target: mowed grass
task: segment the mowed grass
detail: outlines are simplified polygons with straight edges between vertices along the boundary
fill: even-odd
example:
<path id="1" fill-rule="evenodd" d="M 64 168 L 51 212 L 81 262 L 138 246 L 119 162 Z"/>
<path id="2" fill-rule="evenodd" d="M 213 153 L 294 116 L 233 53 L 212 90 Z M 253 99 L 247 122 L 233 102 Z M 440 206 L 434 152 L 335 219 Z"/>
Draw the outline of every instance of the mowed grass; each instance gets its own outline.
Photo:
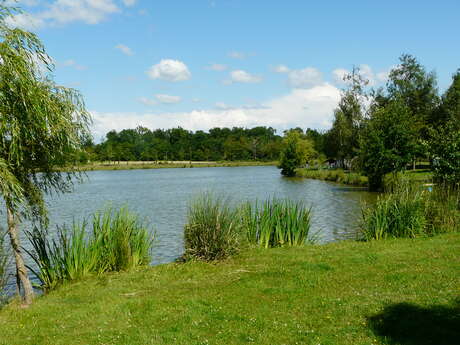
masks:
<path id="1" fill-rule="evenodd" d="M 460 280 L 460 233 L 429 238 L 388 240 L 365 242 L 343 242 L 324 245 L 269 249 L 251 249 L 223 262 L 216 263 L 192 262 L 184 264 L 168 264 L 129 273 L 115 273 L 64 286 L 46 296 L 38 298 L 33 306 L 24 310 L 13 304 L 0 311 L 0 343 L 9 345 L 42 344 L 263 344 L 435 344 L 439 345 L 456 344 L 460 336 L 459 294 Z"/>

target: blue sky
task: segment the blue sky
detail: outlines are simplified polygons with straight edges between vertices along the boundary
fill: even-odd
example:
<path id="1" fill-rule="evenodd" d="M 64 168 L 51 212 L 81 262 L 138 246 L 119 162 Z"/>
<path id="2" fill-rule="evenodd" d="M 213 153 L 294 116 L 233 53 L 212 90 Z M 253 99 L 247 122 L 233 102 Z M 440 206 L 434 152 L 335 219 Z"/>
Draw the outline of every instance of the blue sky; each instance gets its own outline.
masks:
<path id="1" fill-rule="evenodd" d="M 414 54 L 427 69 L 436 71 L 441 92 L 450 84 L 451 76 L 460 66 L 460 31 L 458 23 L 460 1 L 345 1 L 205 0 L 19 0 L 19 4 L 28 14 L 16 18 L 15 24 L 38 33 L 56 64 L 55 78 L 58 83 L 80 89 L 94 118 L 94 132 L 97 139 L 110 130 L 144 125 L 150 128 L 166 128 L 178 126 L 194 130 L 220 126 L 244 126 L 269 125 L 281 130 L 292 126 L 311 127 L 324 129 L 330 126 L 334 108 L 340 96 L 340 76 L 354 65 L 361 66 L 362 73 L 377 87 L 384 84 L 386 75 L 402 53 Z"/>

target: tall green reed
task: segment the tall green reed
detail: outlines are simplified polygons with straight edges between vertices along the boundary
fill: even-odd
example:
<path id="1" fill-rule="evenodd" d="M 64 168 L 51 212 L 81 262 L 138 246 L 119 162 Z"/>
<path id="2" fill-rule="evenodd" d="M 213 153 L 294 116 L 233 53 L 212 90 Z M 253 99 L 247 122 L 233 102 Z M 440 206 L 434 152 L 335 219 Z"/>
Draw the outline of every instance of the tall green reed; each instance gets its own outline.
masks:
<path id="1" fill-rule="evenodd" d="M 237 213 L 235 209 L 231 207 L 229 201 L 209 193 L 205 193 L 193 199 L 189 205 L 187 223 L 184 228 L 184 235 L 185 253 L 183 257 L 186 261 L 193 258 L 208 261 L 223 259 L 237 252 L 240 245 L 240 225 L 238 221 Z"/>
<path id="2" fill-rule="evenodd" d="M 246 230 L 247 239 L 250 243 L 258 245 L 265 248 L 283 246 L 295 246 L 302 245 L 309 241 L 314 241 L 310 235 L 311 210 L 305 206 L 302 202 L 285 199 L 280 199 L 272 198 L 261 203 L 257 202 L 254 204 L 247 202 L 240 208 L 240 216 L 242 228 Z"/>
<path id="3" fill-rule="evenodd" d="M 362 234 L 365 240 L 403 237 L 410 238 L 421 236 L 429 236 L 444 232 L 460 231 L 460 191 L 446 189 L 441 186 L 432 186 L 429 190 L 418 184 L 403 181 L 402 183 L 392 183 L 388 188 L 391 192 L 381 195 L 373 206 L 362 208 Z"/>
<path id="4" fill-rule="evenodd" d="M 88 229 L 88 221 L 79 224 L 74 222 L 71 228 L 65 226 L 59 227 L 55 238 L 51 238 L 46 230 L 36 228 L 27 234 L 34 250 L 29 252 L 38 269 L 30 268 L 41 282 L 41 287 L 47 291 L 53 289 L 64 282 L 81 279 L 92 274 L 98 274 L 106 272 L 126 270 L 149 263 L 151 258 L 150 253 L 153 241 L 153 237 L 145 225 L 141 223 L 136 215 L 131 213 L 125 208 L 118 210 L 108 209 L 94 214 L 91 223 L 92 229 Z"/>

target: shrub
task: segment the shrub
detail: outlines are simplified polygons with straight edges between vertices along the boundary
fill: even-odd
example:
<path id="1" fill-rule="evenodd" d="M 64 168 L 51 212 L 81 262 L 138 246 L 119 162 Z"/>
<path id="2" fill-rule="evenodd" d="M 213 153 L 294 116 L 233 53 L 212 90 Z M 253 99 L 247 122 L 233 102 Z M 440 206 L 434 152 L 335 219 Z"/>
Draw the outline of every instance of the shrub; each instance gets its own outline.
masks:
<path id="1" fill-rule="evenodd" d="M 256 202 L 255 206 L 248 202 L 240 208 L 240 218 L 242 223 L 242 227 L 246 230 L 247 238 L 249 242 L 265 248 L 283 246 L 293 246 L 302 245 L 309 241 L 314 239 L 309 239 L 311 211 L 301 202 L 297 202 L 290 200 L 274 199 L 265 201 L 261 204 Z"/>
<path id="2" fill-rule="evenodd" d="M 208 261 L 223 259 L 237 252 L 240 244 L 240 230 L 238 221 L 236 211 L 230 207 L 228 200 L 224 200 L 211 194 L 207 193 L 194 199 L 189 206 L 187 223 L 184 228 L 184 234 L 185 252 L 183 257 L 186 261 L 193 258 Z"/>
<path id="3" fill-rule="evenodd" d="M 37 265 L 38 270 L 32 270 L 41 282 L 41 288 L 48 291 L 65 282 L 80 279 L 92 274 L 97 274 L 105 272 L 126 270 L 149 263 L 151 258 L 150 253 L 153 237 L 144 225 L 139 222 L 137 216 L 124 208 L 115 211 L 111 209 L 96 213 L 92 219 L 92 230 L 88 230 L 86 221 L 80 224 L 74 223 L 70 229 L 66 227 L 58 227 L 57 238 L 50 239 L 47 231 L 35 228 L 28 236 L 33 249 L 29 254 Z"/>

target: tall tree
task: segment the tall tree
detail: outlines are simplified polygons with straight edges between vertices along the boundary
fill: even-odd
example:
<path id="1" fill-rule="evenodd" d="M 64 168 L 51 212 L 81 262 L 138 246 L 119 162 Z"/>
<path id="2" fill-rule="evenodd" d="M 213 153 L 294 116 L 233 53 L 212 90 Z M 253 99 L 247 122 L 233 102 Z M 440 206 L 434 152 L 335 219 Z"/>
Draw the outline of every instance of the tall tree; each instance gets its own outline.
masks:
<path id="1" fill-rule="evenodd" d="M 338 106 L 334 112 L 334 120 L 333 125 L 330 131 L 332 136 L 336 139 L 332 143 L 335 157 L 344 164 L 346 160 L 350 160 L 356 156 L 359 145 L 359 137 L 362 124 L 366 114 L 366 105 L 368 97 L 365 89 L 369 81 L 363 78 L 358 67 L 353 67 L 352 72 L 344 77 L 344 81 L 347 83 L 347 87 L 342 91 L 342 95 Z"/>
<path id="2" fill-rule="evenodd" d="M 8 232 L 15 259 L 17 274 L 24 293 L 24 304 L 31 304 L 33 297 L 33 291 L 23 259 L 19 238 L 19 225 L 22 218 L 27 218 L 42 225 L 47 225 L 46 209 L 43 198 L 44 193 L 69 191 L 75 172 L 63 173 L 57 168 L 71 162 L 89 135 L 88 127 L 90 118 L 84 107 L 80 94 L 74 90 L 56 85 L 50 77 L 53 66 L 40 40 L 32 33 L 17 29 L 12 29 L 5 25 L 5 17 L 15 11 L 0 4 L 0 173 L 1 177 L 0 192 L 5 202 L 7 213 Z"/>

